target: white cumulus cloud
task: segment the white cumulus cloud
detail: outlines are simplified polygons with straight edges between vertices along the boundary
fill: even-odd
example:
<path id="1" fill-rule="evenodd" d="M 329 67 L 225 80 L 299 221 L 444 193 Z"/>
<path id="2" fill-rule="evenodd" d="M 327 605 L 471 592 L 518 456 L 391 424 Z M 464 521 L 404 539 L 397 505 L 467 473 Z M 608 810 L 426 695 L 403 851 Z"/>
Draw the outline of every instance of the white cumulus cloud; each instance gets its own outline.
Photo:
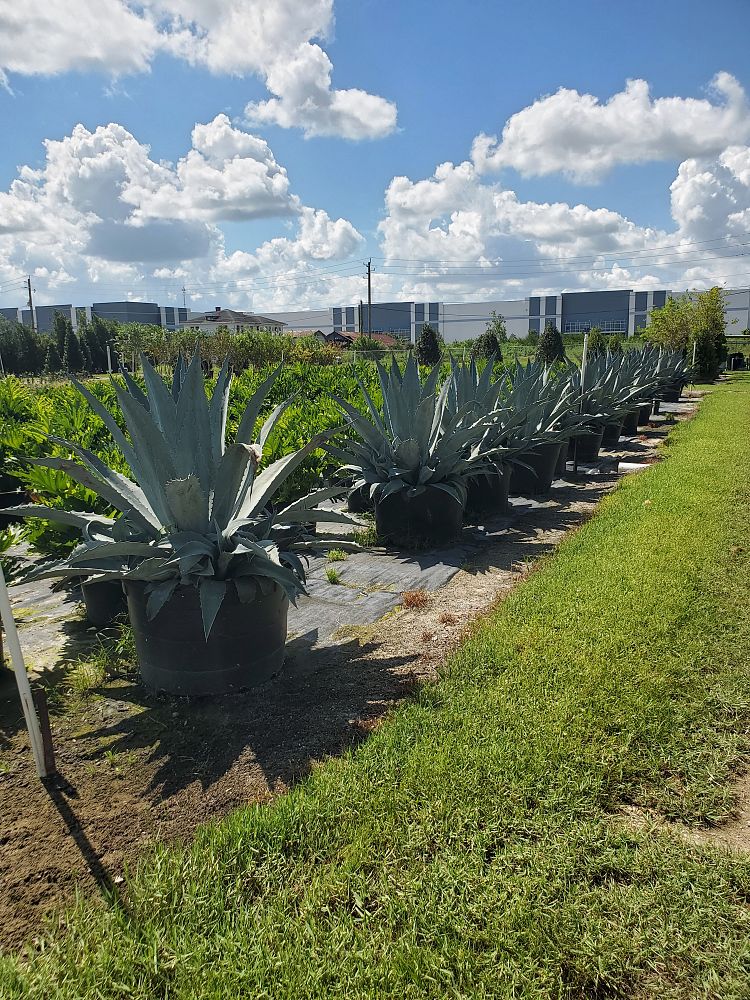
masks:
<path id="1" fill-rule="evenodd" d="M 472 159 L 479 172 L 487 173 L 511 166 L 526 176 L 539 176 L 562 172 L 580 182 L 597 182 L 618 164 L 668 160 L 681 160 L 689 157 L 718 155 L 731 141 L 744 143 L 750 140 L 750 105 L 744 89 L 732 75 L 721 71 L 711 82 L 709 99 L 674 97 L 652 99 L 648 82 L 630 79 L 624 89 L 603 103 L 595 96 L 564 88 L 535 102 L 512 116 L 504 126 L 501 137 L 479 134 L 473 144 Z"/>
<path id="2" fill-rule="evenodd" d="M 217 74 L 260 76 L 273 96 L 269 100 L 247 105 L 247 120 L 302 128 L 306 135 L 338 135 L 353 139 L 378 138 L 394 130 L 397 116 L 395 103 L 358 89 L 337 89 L 332 86 L 332 62 L 314 39 L 325 40 L 333 24 L 333 0 L 183 0 L 27 0 L 22 4 L 0 6 L 0 82 L 9 87 L 13 75 L 51 75 L 78 70 L 97 71 L 113 77 L 147 71 L 158 52 L 164 52 Z"/>
<path id="3" fill-rule="evenodd" d="M 47 140 L 45 162 L 39 170 L 23 166 L 7 191 L 0 193 L 0 284 L 32 273 L 40 303 L 55 301 L 72 284 L 84 298 L 164 297 L 167 286 L 171 298 L 184 282 L 193 285 L 196 300 L 216 289 L 241 290 L 243 281 L 254 277 L 269 292 L 280 269 L 315 270 L 319 263 L 348 256 L 362 243 L 362 237 L 347 219 L 331 219 L 325 211 L 304 206 L 290 190 L 287 174 L 263 139 L 233 127 L 221 114 L 211 122 L 194 126 L 191 148 L 176 164 L 152 159 L 148 146 L 138 141 L 125 127 L 113 123 L 91 131 L 79 124 L 62 140 Z M 227 253 L 219 222 L 274 218 L 295 232 L 262 243 L 254 252 Z M 248 299 L 252 290 L 246 286 L 241 294 Z"/>

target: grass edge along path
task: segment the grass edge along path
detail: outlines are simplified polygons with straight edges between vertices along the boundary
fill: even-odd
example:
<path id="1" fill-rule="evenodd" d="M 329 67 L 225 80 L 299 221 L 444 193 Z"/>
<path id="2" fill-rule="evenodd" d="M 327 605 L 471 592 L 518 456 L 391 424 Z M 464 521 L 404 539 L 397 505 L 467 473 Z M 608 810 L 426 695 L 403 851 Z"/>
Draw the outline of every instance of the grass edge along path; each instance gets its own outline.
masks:
<path id="1" fill-rule="evenodd" d="M 688 843 L 672 832 L 635 831 L 616 815 L 622 802 L 635 803 L 684 822 L 719 821 L 731 811 L 730 774 L 746 758 L 750 709 L 750 379 L 740 376 L 710 392 L 693 421 L 677 427 L 665 443 L 668 460 L 623 481 L 592 518 L 514 592 L 475 626 L 436 684 L 396 711 L 359 749 L 317 768 L 308 780 L 269 806 L 250 807 L 200 830 L 192 846 L 159 849 L 127 882 L 127 910 L 83 901 L 27 964 L 9 956 L 0 963 L 0 996 L 35 998 L 192 998 L 573 997 L 746 998 L 750 995 L 750 860 Z"/>

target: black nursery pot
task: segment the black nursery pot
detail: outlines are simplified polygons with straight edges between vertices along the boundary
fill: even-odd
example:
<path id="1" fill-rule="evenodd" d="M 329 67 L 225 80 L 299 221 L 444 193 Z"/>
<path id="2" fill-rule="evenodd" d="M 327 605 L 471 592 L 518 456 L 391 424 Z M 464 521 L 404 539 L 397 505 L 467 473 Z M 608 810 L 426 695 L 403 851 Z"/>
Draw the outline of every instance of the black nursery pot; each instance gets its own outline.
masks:
<path id="1" fill-rule="evenodd" d="M 375 502 L 375 518 L 377 534 L 385 541 L 404 548 L 426 547 L 452 541 L 460 534 L 463 524 L 464 506 L 443 490 L 427 486 L 424 492 L 415 497 L 409 498 L 406 490 L 401 490 Z"/>
<path id="2" fill-rule="evenodd" d="M 577 462 L 591 463 L 597 461 L 602 443 L 604 431 L 604 427 L 599 425 L 598 429 L 579 432 L 571 438 L 570 447 L 570 454 L 575 456 Z"/>
<path id="3" fill-rule="evenodd" d="M 122 584 L 119 580 L 88 581 L 84 580 L 81 584 L 82 597 L 84 601 L 87 621 L 96 627 L 104 627 L 110 624 L 119 616 L 125 613 L 127 609 L 127 603 Z"/>
<path id="4" fill-rule="evenodd" d="M 638 421 L 641 426 L 649 423 L 651 417 L 652 405 L 651 400 L 647 403 L 643 404 L 639 407 Z"/>
<path id="5" fill-rule="evenodd" d="M 145 585 L 142 581 L 125 581 L 129 612 L 143 683 L 153 690 L 176 695 L 218 695 L 231 693 L 260 684 L 278 672 L 283 664 L 287 631 L 288 597 L 277 583 L 267 595 L 258 594 L 254 601 L 243 605 L 230 584 L 207 640 L 204 636 L 198 589 L 191 586 L 180 586 L 151 622 L 147 619 Z"/>
<path id="6" fill-rule="evenodd" d="M 628 411 L 623 421 L 622 432 L 623 436 L 633 436 L 637 434 L 638 430 L 638 425 L 639 413 L 638 408 Z"/>
<path id="7" fill-rule="evenodd" d="M 669 403 L 677 403 L 680 399 L 683 386 L 681 382 L 673 383 L 661 393 L 661 401 Z"/>
<path id="8" fill-rule="evenodd" d="M 511 495 L 535 496 L 546 494 L 550 491 L 561 447 L 565 447 L 558 442 L 541 444 L 519 455 L 518 459 L 531 468 L 527 468 L 513 464 L 509 491 Z"/>
<path id="9" fill-rule="evenodd" d="M 351 513 L 360 513 L 371 512 L 374 508 L 374 502 L 370 495 L 370 485 L 365 485 L 351 491 L 348 496 L 347 503 L 347 510 Z"/>
<path id="10" fill-rule="evenodd" d="M 510 468 L 506 465 L 499 465 L 497 473 L 486 473 L 471 478 L 467 485 L 467 494 L 466 513 L 469 518 L 483 515 L 502 514 L 508 511 L 508 495 L 510 476 Z"/>
<path id="11" fill-rule="evenodd" d="M 567 473 L 567 463 L 569 456 L 569 441 L 566 441 L 561 444 L 559 453 L 555 468 L 554 477 L 557 478 L 564 477 Z"/>
<path id="12" fill-rule="evenodd" d="M 610 446 L 616 446 L 623 431 L 623 418 L 618 420 L 609 422 L 603 428 L 602 446 Z"/>

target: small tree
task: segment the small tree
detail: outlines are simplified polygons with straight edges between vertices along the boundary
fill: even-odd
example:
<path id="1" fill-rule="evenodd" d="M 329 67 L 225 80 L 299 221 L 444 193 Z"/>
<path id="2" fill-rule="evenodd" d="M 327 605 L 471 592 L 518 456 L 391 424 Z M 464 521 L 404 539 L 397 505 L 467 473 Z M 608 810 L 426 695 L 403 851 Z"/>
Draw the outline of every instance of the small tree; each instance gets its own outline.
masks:
<path id="1" fill-rule="evenodd" d="M 504 317 L 493 310 L 489 313 L 491 318 L 486 325 L 486 332 L 493 332 L 499 344 L 507 342 L 508 336 Z"/>
<path id="2" fill-rule="evenodd" d="M 704 380 L 713 380 L 718 372 L 719 360 L 713 333 L 709 329 L 696 333 L 693 339 L 695 358 L 694 372 Z M 693 348 L 691 345 L 691 353 Z"/>
<path id="3" fill-rule="evenodd" d="M 58 352 L 55 338 L 50 338 L 47 348 L 44 366 L 44 372 L 48 375 L 54 375 L 60 373 L 62 366 L 62 361 Z"/>
<path id="4" fill-rule="evenodd" d="M 609 337 L 607 346 L 610 353 L 622 353 L 623 349 L 621 338 L 618 335 L 614 334 Z"/>
<path id="5" fill-rule="evenodd" d="M 601 354 L 605 354 L 607 350 L 607 342 L 600 328 L 595 326 L 590 329 L 588 341 L 588 352 L 590 356 Z"/>
<path id="6" fill-rule="evenodd" d="M 496 361 L 502 361 L 502 355 L 499 341 L 495 331 L 491 327 L 488 322 L 487 329 L 473 343 L 471 349 L 471 358 L 475 360 L 486 360 L 494 356 Z"/>
<path id="7" fill-rule="evenodd" d="M 552 321 L 547 321 L 542 336 L 540 337 L 537 349 L 537 359 L 541 360 L 547 365 L 551 365 L 557 362 L 566 360 L 565 350 L 563 341 L 560 332 Z"/>
<path id="8" fill-rule="evenodd" d="M 69 332 L 72 331 L 72 324 L 70 318 L 66 317 L 60 312 L 56 310 L 53 316 L 52 333 L 55 340 L 58 353 L 60 357 L 64 357 L 65 346 Z"/>
<path id="9" fill-rule="evenodd" d="M 722 288 L 715 286 L 709 290 L 698 294 L 695 304 L 695 330 L 694 339 L 698 344 L 699 331 L 709 336 L 712 340 L 716 357 L 716 365 L 718 371 L 718 364 L 726 359 L 728 351 L 726 335 L 725 300 Z"/>
<path id="10" fill-rule="evenodd" d="M 540 337 L 539 332 L 531 328 L 528 331 L 527 335 L 522 341 L 528 345 L 533 346 L 538 345 Z"/>
<path id="11" fill-rule="evenodd" d="M 654 308 L 651 313 L 648 325 L 643 335 L 650 341 L 671 350 L 681 350 L 686 351 L 691 338 L 691 334 L 694 327 L 694 306 L 686 294 L 678 299 L 669 298 L 663 307 Z"/>
<path id="12" fill-rule="evenodd" d="M 63 367 L 66 372 L 73 373 L 82 372 L 84 365 L 84 359 L 78 338 L 71 326 L 67 333 L 63 357 Z"/>
<path id="13" fill-rule="evenodd" d="M 416 359 L 419 364 L 433 366 L 441 361 L 442 349 L 442 344 L 438 334 L 430 324 L 425 323 L 416 342 L 414 351 Z"/>

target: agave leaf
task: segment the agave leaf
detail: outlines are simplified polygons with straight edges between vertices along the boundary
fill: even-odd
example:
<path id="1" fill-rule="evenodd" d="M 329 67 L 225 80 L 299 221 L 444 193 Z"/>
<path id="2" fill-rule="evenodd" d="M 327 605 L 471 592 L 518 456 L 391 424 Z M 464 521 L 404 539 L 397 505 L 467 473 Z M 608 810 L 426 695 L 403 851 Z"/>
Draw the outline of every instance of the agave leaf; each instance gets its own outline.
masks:
<path id="1" fill-rule="evenodd" d="M 120 373 L 123 378 L 130 393 L 144 408 L 149 409 L 149 403 L 148 398 L 141 389 L 124 366 L 120 363 Z"/>
<path id="2" fill-rule="evenodd" d="M 242 519 L 261 511 L 280 486 L 303 461 L 314 451 L 321 446 L 335 434 L 339 432 L 342 428 L 331 428 L 316 435 L 302 448 L 283 457 L 270 465 L 256 477 L 251 491 L 245 498 L 240 508 L 235 511 L 235 519 Z"/>
<path id="3" fill-rule="evenodd" d="M 382 453 L 387 446 L 387 440 L 381 435 L 376 426 L 347 401 L 332 393 L 332 398 L 342 410 L 347 417 L 350 424 L 371 449 L 378 453 Z"/>
<path id="4" fill-rule="evenodd" d="M 231 378 L 228 357 L 224 362 L 217 378 L 216 384 L 209 405 L 209 417 L 211 444 L 214 462 L 218 464 L 226 449 L 226 426 L 231 383 Z"/>
<path id="5" fill-rule="evenodd" d="M 204 533 L 208 530 L 209 519 L 208 502 L 198 479 L 194 474 L 182 479 L 175 479 L 168 481 L 165 485 L 165 490 L 172 516 L 171 523 L 180 531 L 186 531 Z"/>
<path id="6" fill-rule="evenodd" d="M 227 581 L 206 578 L 201 581 L 198 590 L 205 638 L 207 640 L 227 591 Z"/>
<path id="7" fill-rule="evenodd" d="M 144 560 L 123 574 L 123 579 L 130 579 L 148 581 L 156 581 L 179 576 L 179 561 L 176 557 L 155 556 Z"/>
<path id="8" fill-rule="evenodd" d="M 208 403 L 199 355 L 196 353 L 188 367 L 177 404 L 177 419 L 178 433 L 175 458 L 175 465 L 178 475 L 170 478 L 187 478 L 193 473 L 197 474 L 204 495 L 208 497 L 213 489 L 213 459 Z"/>
<path id="9" fill-rule="evenodd" d="M 358 375 L 354 375 L 361 394 L 370 413 L 373 422 L 380 433 L 385 437 L 387 434 L 386 428 L 380 413 L 374 401 Z"/>
<path id="10" fill-rule="evenodd" d="M 399 443 L 394 449 L 393 453 L 395 462 L 401 467 L 410 471 L 415 470 L 421 464 L 422 455 L 418 441 L 413 438 L 409 438 Z"/>
<path id="11" fill-rule="evenodd" d="M 164 490 L 164 482 L 178 477 L 172 452 L 163 435 L 147 411 L 132 399 L 121 387 L 116 385 L 115 390 L 132 437 L 138 449 L 138 472 L 133 469 L 139 484 L 146 496 L 151 507 L 164 525 L 170 522 L 170 513 Z"/>
<path id="12" fill-rule="evenodd" d="M 298 576 L 291 570 L 278 564 L 267 558 L 259 558 L 253 565 L 253 574 L 258 580 L 258 584 L 263 587 L 262 577 L 275 583 L 282 587 L 292 604 L 296 605 L 297 596 L 301 593 L 305 593 L 305 588 Z"/>
<path id="13" fill-rule="evenodd" d="M 90 522 L 95 521 L 107 525 L 115 525 L 115 519 L 89 512 L 69 511 L 40 504 L 28 504 L 2 510 L 4 515 L 17 515 L 25 517 L 36 517 L 79 528 L 83 528 Z"/>
<path id="14" fill-rule="evenodd" d="M 57 457 L 43 458 L 33 458 L 29 457 L 24 460 L 36 466 L 54 469 L 64 472 L 81 485 L 95 492 L 116 509 L 130 515 L 137 514 L 132 507 L 130 498 L 120 493 L 118 489 L 110 485 L 97 477 L 86 468 L 70 459 Z M 139 518 L 149 531 L 153 531 L 153 525 L 144 518 Z"/>
<path id="15" fill-rule="evenodd" d="M 172 578 L 152 585 L 149 591 L 146 604 L 146 616 L 149 621 L 153 620 L 173 595 L 180 581 L 176 578 Z"/>
<path id="16" fill-rule="evenodd" d="M 94 475 L 122 496 L 122 504 L 111 504 L 119 510 L 129 511 L 145 530 L 154 529 L 158 534 L 160 522 L 140 487 L 127 477 L 110 468 L 94 453 L 62 438 L 51 435 L 49 440 L 74 452 Z"/>
<path id="17" fill-rule="evenodd" d="M 138 556 L 146 558 L 151 558 L 161 553 L 168 554 L 168 550 L 160 548 L 148 543 L 136 542 L 109 542 L 89 547 L 84 547 L 73 552 L 68 558 L 70 565 L 77 565 L 83 562 L 92 564 L 99 558 L 111 559 Z"/>
<path id="18" fill-rule="evenodd" d="M 176 405 L 181 390 L 185 369 L 185 362 L 182 352 L 180 352 L 173 372 L 172 389 L 172 397 Z"/>
<path id="19" fill-rule="evenodd" d="M 223 526 L 230 519 L 240 498 L 252 484 L 258 460 L 258 457 L 252 446 L 239 442 L 229 446 L 222 457 L 217 470 L 211 517 Z"/>
<path id="20" fill-rule="evenodd" d="M 287 399 L 278 404 L 263 424 L 258 438 L 258 442 L 263 450 L 266 443 L 278 420 L 286 409 L 296 400 L 296 393 Z"/>
<path id="21" fill-rule="evenodd" d="M 128 465 L 135 476 L 142 484 L 141 471 L 141 465 L 133 448 L 122 431 L 111 413 L 91 392 L 87 387 L 74 378 L 71 378 L 71 382 L 77 390 L 86 400 L 91 408 L 102 420 L 112 436 L 115 443 L 122 453 Z"/>
<path id="22" fill-rule="evenodd" d="M 413 419 L 412 435 L 418 444 L 421 456 L 428 453 L 436 407 L 436 399 L 433 393 L 424 397 L 419 404 Z"/>
<path id="23" fill-rule="evenodd" d="M 175 401 L 162 378 L 153 368 L 145 354 L 142 354 L 140 359 L 148 395 L 148 403 L 147 408 L 151 414 L 156 425 L 173 448 L 177 441 L 177 411 Z"/>
<path id="24" fill-rule="evenodd" d="M 340 496 L 347 491 L 345 486 L 333 486 L 314 491 L 302 498 L 294 502 L 278 512 L 273 519 L 280 523 L 284 523 L 284 517 L 294 513 L 298 510 L 308 510 L 312 509 L 325 500 Z"/>

